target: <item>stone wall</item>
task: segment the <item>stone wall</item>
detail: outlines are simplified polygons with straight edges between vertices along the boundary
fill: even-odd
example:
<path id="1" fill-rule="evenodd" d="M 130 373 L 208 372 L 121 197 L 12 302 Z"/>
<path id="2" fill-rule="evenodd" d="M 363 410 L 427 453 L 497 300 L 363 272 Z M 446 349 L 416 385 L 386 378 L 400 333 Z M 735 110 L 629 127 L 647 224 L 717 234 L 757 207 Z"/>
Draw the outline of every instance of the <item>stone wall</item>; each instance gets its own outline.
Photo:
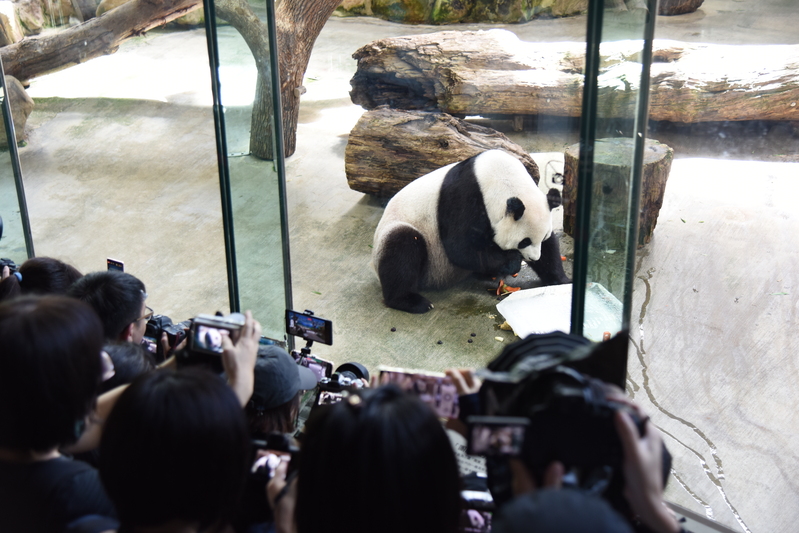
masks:
<path id="1" fill-rule="evenodd" d="M 588 0 L 344 0 L 335 13 L 340 16 L 371 16 L 395 22 L 414 24 L 441 24 L 482 22 L 505 23 L 517 23 L 526 22 L 540 16 L 559 17 L 580 14 L 587 10 Z"/>

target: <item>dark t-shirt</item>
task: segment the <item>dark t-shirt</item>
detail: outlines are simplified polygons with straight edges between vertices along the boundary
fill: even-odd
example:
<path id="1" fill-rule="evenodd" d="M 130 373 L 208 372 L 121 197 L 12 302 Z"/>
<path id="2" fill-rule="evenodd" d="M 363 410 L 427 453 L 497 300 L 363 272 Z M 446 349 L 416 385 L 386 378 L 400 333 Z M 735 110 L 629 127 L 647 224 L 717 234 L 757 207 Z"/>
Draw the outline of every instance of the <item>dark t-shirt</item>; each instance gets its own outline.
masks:
<path id="1" fill-rule="evenodd" d="M 12 463 L 0 461 L 0 530 L 4 533 L 16 533 L 61 532 L 70 522 L 87 515 L 116 517 L 115 508 L 105 493 L 96 470 L 83 462 L 60 457 L 51 460 L 28 463 Z"/>

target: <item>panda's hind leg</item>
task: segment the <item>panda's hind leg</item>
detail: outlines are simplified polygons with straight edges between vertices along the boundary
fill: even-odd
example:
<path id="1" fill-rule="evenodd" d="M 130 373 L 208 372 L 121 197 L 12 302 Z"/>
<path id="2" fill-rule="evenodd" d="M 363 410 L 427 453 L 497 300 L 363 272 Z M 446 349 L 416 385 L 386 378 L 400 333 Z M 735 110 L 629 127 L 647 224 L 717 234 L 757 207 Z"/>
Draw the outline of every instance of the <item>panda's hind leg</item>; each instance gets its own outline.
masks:
<path id="1" fill-rule="evenodd" d="M 431 302 L 418 293 L 428 260 L 427 246 L 424 237 L 416 230 L 408 226 L 396 227 L 389 232 L 381 245 L 382 252 L 376 266 L 382 289 L 385 304 L 389 307 L 407 312 L 420 314 L 429 311 L 433 306 Z"/>

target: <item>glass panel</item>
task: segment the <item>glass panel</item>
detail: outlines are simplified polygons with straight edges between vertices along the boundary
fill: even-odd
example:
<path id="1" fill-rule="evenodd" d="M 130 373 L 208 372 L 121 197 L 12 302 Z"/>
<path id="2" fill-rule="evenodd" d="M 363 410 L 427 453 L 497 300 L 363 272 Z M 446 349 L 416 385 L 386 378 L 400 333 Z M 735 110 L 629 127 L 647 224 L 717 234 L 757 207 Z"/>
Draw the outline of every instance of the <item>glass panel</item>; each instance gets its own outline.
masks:
<path id="1" fill-rule="evenodd" d="M 657 22 L 648 137 L 674 149 L 674 157 L 653 239 L 639 250 L 634 284 L 628 390 L 664 432 L 665 442 L 675 459 L 667 494 L 672 501 L 739 531 L 793 531 L 799 518 L 796 462 L 784 460 L 799 444 L 799 419 L 796 415 L 799 341 L 795 332 L 799 263 L 795 236 L 799 230 L 799 180 L 799 145 L 796 126 L 799 110 L 796 76 L 799 53 L 799 3 L 791 0 L 764 0 L 756 3 L 705 1 L 695 13 L 659 17 Z"/>
<path id="2" fill-rule="evenodd" d="M 513 332 L 499 328 L 507 319 L 497 310 L 499 280 L 484 276 L 469 276 L 441 290 L 423 289 L 420 293 L 432 302 L 435 308 L 420 316 L 386 307 L 372 261 L 374 233 L 389 198 L 386 193 L 368 193 L 352 188 L 347 178 L 359 177 L 384 147 L 389 155 L 373 165 L 389 175 L 403 165 L 388 166 L 393 160 L 413 169 L 430 154 L 437 167 L 453 162 L 445 143 L 434 142 L 430 151 L 396 141 L 405 128 L 372 121 L 373 154 L 367 150 L 347 160 L 346 152 L 363 139 L 352 132 L 358 123 L 366 127 L 373 112 L 353 102 L 351 81 L 359 67 L 352 54 L 378 40 L 455 31 L 463 36 L 463 43 L 477 47 L 484 36 L 474 30 L 496 29 L 489 37 L 503 44 L 509 54 L 528 54 L 532 61 L 554 49 L 578 63 L 585 49 L 585 17 L 534 21 L 527 24 L 487 24 L 432 26 L 404 25 L 366 17 L 334 18 L 328 20 L 314 46 L 303 84 L 308 91 L 301 97 L 296 153 L 287 159 L 287 174 L 295 306 L 334 321 L 334 346 L 314 346 L 315 354 L 338 363 L 361 361 L 374 373 L 379 365 L 438 370 L 451 366 L 480 366 L 497 355 L 504 345 L 515 340 Z M 580 94 L 565 84 L 558 104 L 529 100 L 517 111 L 491 109 L 492 99 L 478 97 L 457 112 L 443 102 L 424 111 L 430 113 L 446 110 L 469 125 L 487 127 L 506 136 L 538 164 L 541 188 L 561 187 L 564 149 L 578 142 Z M 556 67 L 538 62 L 534 68 L 516 64 L 517 73 L 482 65 L 499 88 L 504 75 L 524 76 Z M 561 240 L 567 276 L 571 272 L 571 239 L 562 233 L 562 207 L 554 211 L 556 233 Z M 507 277 L 508 285 L 533 289 L 542 283 L 526 265 L 517 278 Z M 390 94 L 403 83 L 392 84 L 391 73 L 367 86 L 382 87 Z M 421 75 L 437 80 L 444 71 L 421 68 Z M 564 72 L 564 78 L 581 84 L 581 72 Z M 568 331 L 569 321 L 567 298 L 563 324 Z M 394 101 L 390 108 L 403 111 L 402 102 Z M 420 130 L 408 136 L 420 138 L 424 133 Z M 548 319 L 552 313 L 548 311 L 538 319 Z M 545 107 L 549 111 L 539 114 L 537 107 Z"/>
<path id="3" fill-rule="evenodd" d="M 595 341 L 614 335 L 629 323 L 630 298 L 637 233 L 638 196 L 642 153 L 651 154 L 653 149 L 644 150 L 644 128 L 646 123 L 647 85 L 641 86 L 642 75 L 647 75 L 654 20 L 644 3 L 631 2 L 622 8 L 615 3 L 596 2 L 590 6 L 596 16 L 594 24 L 589 23 L 590 30 L 586 68 L 586 93 L 580 155 L 580 187 L 577 201 L 576 230 L 585 237 L 577 241 L 578 260 L 585 260 L 585 272 L 580 272 L 582 265 L 576 267 L 574 303 L 572 311 L 572 331 Z"/>
<path id="4" fill-rule="evenodd" d="M 264 335 L 279 341 L 285 341 L 285 309 L 291 307 L 290 276 L 288 269 L 288 241 L 284 237 L 285 206 L 282 149 L 275 144 L 275 107 L 272 99 L 271 44 L 273 39 L 268 10 L 273 5 L 267 2 L 239 2 L 232 11 L 228 2 L 217 2 L 213 19 L 218 57 L 219 102 L 224 112 L 222 120 L 226 174 L 222 175 L 223 198 L 227 194 L 231 203 L 227 223 L 231 234 L 228 241 L 228 254 L 232 254 L 233 272 L 229 274 L 235 289 L 233 308 L 243 310 L 251 310 L 261 323 Z M 242 35 L 250 35 L 247 42 Z"/>
<path id="5" fill-rule="evenodd" d="M 229 309 L 206 39 L 201 17 L 186 25 L 175 22 L 157 28 L 152 26 L 174 18 L 172 11 L 184 9 L 186 4 L 131 2 L 95 18 L 92 13 L 73 14 L 69 2 L 45 4 L 59 13 L 45 13 L 41 35 L 27 35 L 25 41 L 36 40 L 37 46 L 11 44 L 4 48 L 6 73 L 24 81 L 35 104 L 26 124 L 27 145 L 19 149 L 37 255 L 58 257 L 85 272 L 105 270 L 108 256 L 123 261 L 126 270 L 146 283 L 150 308 L 179 322 L 195 315 Z M 89 43 L 87 48 L 69 45 L 78 42 Z M 76 18 L 87 22 L 70 27 Z"/>
<path id="6" fill-rule="evenodd" d="M 19 170 L 19 160 L 16 142 L 8 143 L 8 139 L 17 137 L 13 122 L 10 100 L 5 96 L 13 91 L 7 89 L 7 81 L 3 71 L 2 62 L 0 62 L 0 103 L 2 110 L 4 129 L 0 152 L 6 155 L 0 155 L 0 239 L 0 256 L 11 261 L 18 266 L 33 254 L 33 245 L 31 237 L 24 188 Z"/>

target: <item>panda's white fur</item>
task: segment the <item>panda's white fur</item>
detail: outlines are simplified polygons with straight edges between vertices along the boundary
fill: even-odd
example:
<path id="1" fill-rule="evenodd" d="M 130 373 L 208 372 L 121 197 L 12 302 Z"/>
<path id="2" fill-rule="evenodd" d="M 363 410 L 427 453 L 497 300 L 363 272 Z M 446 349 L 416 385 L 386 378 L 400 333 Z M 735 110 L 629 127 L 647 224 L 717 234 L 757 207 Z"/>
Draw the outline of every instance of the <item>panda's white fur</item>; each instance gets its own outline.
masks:
<path id="1" fill-rule="evenodd" d="M 516 157 L 499 150 L 489 150 L 463 162 L 450 164 L 414 180 L 395 195 L 387 205 L 375 232 L 373 248 L 373 265 L 378 273 L 387 305 L 411 312 L 424 312 L 433 306 L 416 291 L 425 288 L 441 288 L 461 280 L 471 272 L 485 269 L 482 265 L 502 264 L 502 269 L 518 269 L 521 258 L 528 262 L 537 261 L 541 256 L 541 243 L 552 235 L 551 211 L 547 196 L 538 187 L 523 165 Z M 442 188 L 459 196 L 455 199 L 442 198 Z M 447 243 L 442 242 L 442 230 L 447 232 Z M 482 267 L 470 264 L 472 255 Z M 439 220 L 440 211 L 448 220 Z M 519 199 L 513 205 L 508 199 Z M 481 246 L 472 243 L 485 240 Z M 510 205 L 518 208 L 513 213 Z M 510 257 L 510 267 L 505 264 Z"/>
<path id="2" fill-rule="evenodd" d="M 532 179 L 523 164 L 515 157 L 503 151 L 493 150 L 480 154 L 474 161 L 475 172 L 494 233 L 494 242 L 504 250 L 515 249 L 523 239 L 530 238 L 532 242 L 530 246 L 519 249 L 525 261 L 537 261 L 541 254 L 541 243 L 552 234 L 552 221 L 551 212 L 546 196 Z M 526 207 L 520 221 L 508 215 L 506 200 L 512 197 L 518 197 Z"/>
<path id="3" fill-rule="evenodd" d="M 463 277 L 469 273 L 452 264 L 448 258 L 439 238 L 437 208 L 443 180 L 449 170 L 458 163 L 453 163 L 418 178 L 404 187 L 390 200 L 376 229 L 373 244 L 373 266 L 376 271 L 380 260 L 384 254 L 390 254 L 391 250 L 384 250 L 385 237 L 401 227 L 411 228 L 419 232 L 426 239 L 429 264 L 427 275 L 422 282 L 421 288 L 441 288 Z"/>

